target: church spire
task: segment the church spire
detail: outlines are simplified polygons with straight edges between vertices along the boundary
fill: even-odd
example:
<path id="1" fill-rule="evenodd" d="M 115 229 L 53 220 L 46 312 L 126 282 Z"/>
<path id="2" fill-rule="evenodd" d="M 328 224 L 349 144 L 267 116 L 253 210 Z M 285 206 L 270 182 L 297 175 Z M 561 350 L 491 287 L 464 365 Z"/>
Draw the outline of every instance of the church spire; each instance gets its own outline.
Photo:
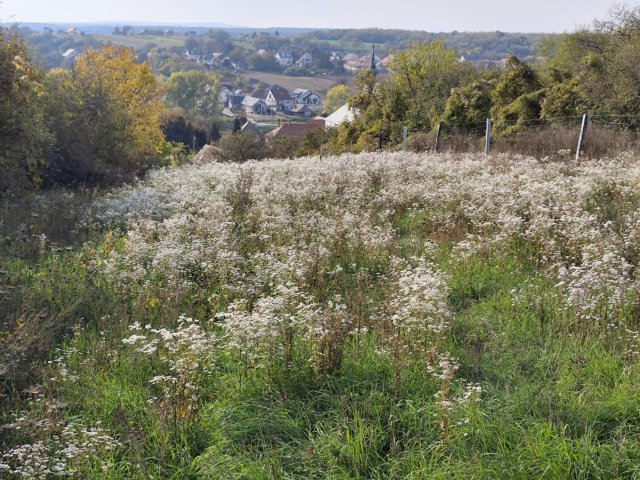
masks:
<path id="1" fill-rule="evenodd" d="M 375 44 L 373 44 L 372 47 L 372 51 L 371 58 L 369 66 L 369 69 L 375 74 L 373 75 L 377 74 L 377 68 L 375 58 Z"/>

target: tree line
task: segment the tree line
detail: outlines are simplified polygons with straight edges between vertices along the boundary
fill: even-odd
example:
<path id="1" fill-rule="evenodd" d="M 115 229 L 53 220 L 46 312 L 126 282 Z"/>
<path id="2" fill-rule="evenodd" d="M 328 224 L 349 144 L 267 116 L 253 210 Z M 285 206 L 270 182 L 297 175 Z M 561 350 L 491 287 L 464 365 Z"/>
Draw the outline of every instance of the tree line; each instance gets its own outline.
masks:
<path id="1" fill-rule="evenodd" d="M 57 185 L 110 185 L 130 179 L 156 165 L 165 165 L 185 156 L 186 146 L 199 146 L 220 139 L 218 91 L 218 75 L 194 70 L 174 73 L 165 81 L 155 76 L 147 63 L 141 63 L 133 50 L 112 46 L 83 50 L 71 68 L 43 71 L 35 67 L 26 44 L 16 30 L 4 29 L 0 31 L 0 169 L 0 197 L 27 189 Z M 637 128 L 640 108 L 640 8 L 616 7 L 608 18 L 573 33 L 545 39 L 540 46 L 540 61 L 530 64 L 510 54 L 504 69 L 480 71 L 461 61 L 457 52 L 442 40 L 422 41 L 394 54 L 387 76 L 378 76 L 366 69 L 356 76 L 356 92 L 347 102 L 358 113 L 353 121 L 326 131 L 314 131 L 303 142 L 287 142 L 276 150 L 283 156 L 368 150 L 401 144 L 403 127 L 426 133 L 438 125 L 473 130 L 488 117 L 493 118 L 496 132 L 504 136 L 517 134 L 533 118 L 545 125 L 583 114 L 616 116 L 618 125 Z M 233 149 L 233 137 L 222 135 L 221 148 Z M 339 104 L 348 94 L 343 86 L 331 103 Z"/>
<path id="2" fill-rule="evenodd" d="M 334 152 L 349 150 L 356 151 L 376 148 L 382 143 L 393 146 L 401 143 L 403 126 L 412 131 L 432 131 L 438 124 L 464 131 L 476 130 L 489 118 L 493 119 L 496 132 L 504 136 L 518 134 L 533 119 L 540 125 L 551 125 L 569 117 L 576 117 L 586 113 L 596 116 L 616 116 L 618 126 L 636 129 L 640 115 L 640 7 L 617 6 L 611 11 L 608 19 L 594 22 L 591 26 L 572 33 L 545 39 L 540 46 L 540 61 L 529 63 L 509 54 L 504 68 L 480 71 L 459 59 L 457 52 L 440 40 L 432 42 L 415 42 L 411 48 L 396 53 L 390 65 L 390 75 L 380 79 L 368 70 L 361 71 L 356 78 L 357 92 L 348 102 L 358 113 L 354 121 L 327 132 L 323 147 Z"/>
<path id="3" fill-rule="evenodd" d="M 129 49 L 113 46 L 86 49 L 79 55 L 71 68 L 43 71 L 34 66 L 29 50 L 16 30 L 0 28 L 0 167 L 3 173 L 0 177 L 0 197 L 15 195 L 33 188 L 83 185 L 96 186 L 111 185 L 130 180 L 155 165 L 164 165 L 186 152 L 183 144 L 191 146 L 195 135 L 200 146 L 217 137 L 212 120 L 218 112 L 218 79 L 216 75 L 198 71 L 176 72 L 162 86 L 147 63 L 139 63 L 135 52 Z"/>
<path id="4" fill-rule="evenodd" d="M 32 186 L 87 184 L 111 184 L 125 179 L 148 168 L 154 160 L 161 156 L 165 142 L 160 126 L 162 107 L 160 93 L 153 74 L 147 65 L 137 63 L 135 53 L 130 50 L 114 47 L 87 50 L 79 57 L 71 70 L 55 69 L 45 73 L 33 67 L 27 47 L 15 32 L 2 30 L 0 35 L 0 163 L 5 173 L 0 181 L 0 192 L 6 195 Z"/>

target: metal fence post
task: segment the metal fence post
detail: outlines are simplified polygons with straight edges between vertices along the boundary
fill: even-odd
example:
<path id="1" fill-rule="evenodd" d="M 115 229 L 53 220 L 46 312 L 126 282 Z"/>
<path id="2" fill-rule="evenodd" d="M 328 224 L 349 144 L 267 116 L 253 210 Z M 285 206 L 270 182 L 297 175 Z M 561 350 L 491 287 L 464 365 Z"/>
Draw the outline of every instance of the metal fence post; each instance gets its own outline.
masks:
<path id="1" fill-rule="evenodd" d="M 485 155 L 489 155 L 490 154 L 490 150 L 491 132 L 492 122 L 490 118 L 486 118 L 486 127 L 485 148 Z"/>
<path id="2" fill-rule="evenodd" d="M 407 145 L 408 127 L 403 127 L 403 151 L 406 151 L 407 149 Z"/>
<path id="3" fill-rule="evenodd" d="M 435 139 L 434 150 L 437 154 L 439 147 L 439 142 L 441 130 L 441 123 L 439 123 L 437 127 Z"/>
<path id="4" fill-rule="evenodd" d="M 577 160 L 579 159 L 583 141 L 587 126 L 588 120 L 588 115 L 585 113 L 582 118 L 582 122 L 578 141 L 575 158 Z"/>

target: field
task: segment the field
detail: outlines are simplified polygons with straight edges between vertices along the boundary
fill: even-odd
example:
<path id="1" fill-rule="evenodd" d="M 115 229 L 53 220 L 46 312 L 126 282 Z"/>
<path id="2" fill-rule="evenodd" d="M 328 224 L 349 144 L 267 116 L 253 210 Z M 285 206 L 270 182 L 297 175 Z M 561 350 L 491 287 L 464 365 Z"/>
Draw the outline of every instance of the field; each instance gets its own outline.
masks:
<path id="1" fill-rule="evenodd" d="M 93 37 L 102 42 L 111 43 L 134 49 L 140 49 L 153 42 L 158 47 L 168 49 L 172 47 L 179 47 L 183 48 L 187 37 L 183 36 L 160 36 L 138 35 L 130 35 L 126 36 L 122 35 L 114 35 L 98 34 Z"/>
<path id="2" fill-rule="evenodd" d="M 299 479 L 576 479 L 640 477 L 640 161 L 631 155 L 592 161 L 541 161 L 526 157 L 392 153 L 366 153 L 333 157 L 192 166 L 152 172 L 145 182 L 106 194 L 50 192 L 37 199 L 34 214 L 22 207 L 23 221 L 3 213 L 0 248 L 0 311 L 7 319 L 0 341 L 0 373 L 4 387 L 1 411 L 0 474 L 10 478 L 45 478 L 56 475 L 80 478 Z"/>
<path id="3" fill-rule="evenodd" d="M 290 76 L 281 74 L 252 71 L 241 71 L 242 74 L 252 76 L 261 81 L 268 84 L 275 83 L 289 90 L 290 92 L 297 88 L 302 88 L 311 90 L 317 93 L 324 99 L 328 90 L 335 85 L 343 83 L 350 84 L 353 80 L 353 76 L 331 76 L 303 77 Z"/>

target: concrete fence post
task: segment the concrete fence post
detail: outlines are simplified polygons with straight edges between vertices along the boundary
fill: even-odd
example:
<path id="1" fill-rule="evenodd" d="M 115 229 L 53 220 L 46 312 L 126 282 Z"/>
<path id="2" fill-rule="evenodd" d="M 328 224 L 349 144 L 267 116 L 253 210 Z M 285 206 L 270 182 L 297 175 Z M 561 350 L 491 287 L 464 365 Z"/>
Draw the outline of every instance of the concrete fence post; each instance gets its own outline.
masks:
<path id="1" fill-rule="evenodd" d="M 588 122 L 588 115 L 585 113 L 582 118 L 582 120 L 580 132 L 577 145 L 575 159 L 577 160 L 579 159 L 582 146 Z"/>
<path id="2" fill-rule="evenodd" d="M 485 155 L 489 156 L 490 152 L 491 132 L 492 122 L 490 118 L 486 118 L 486 126 L 485 147 Z"/>
<path id="3" fill-rule="evenodd" d="M 437 153 L 439 149 L 439 142 L 441 130 L 441 123 L 439 123 L 436 130 L 435 140 L 434 147 L 434 151 Z"/>

